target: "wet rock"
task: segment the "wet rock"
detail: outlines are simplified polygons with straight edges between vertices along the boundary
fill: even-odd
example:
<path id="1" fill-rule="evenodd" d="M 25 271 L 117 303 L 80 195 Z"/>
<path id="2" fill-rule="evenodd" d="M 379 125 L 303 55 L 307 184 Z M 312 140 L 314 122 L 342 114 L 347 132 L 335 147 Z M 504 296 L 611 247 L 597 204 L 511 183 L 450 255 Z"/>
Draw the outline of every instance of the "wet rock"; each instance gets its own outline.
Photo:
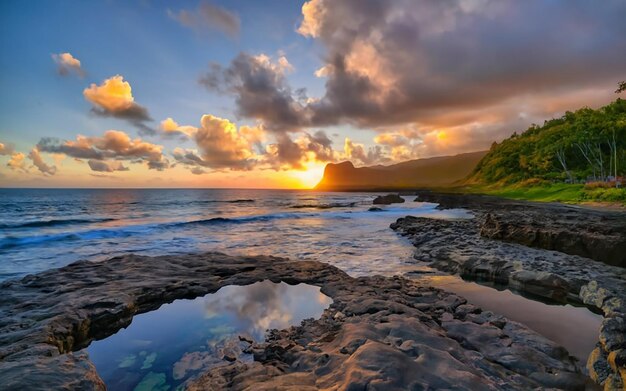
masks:
<path id="1" fill-rule="evenodd" d="M 416 248 L 415 260 L 428 262 L 429 266 L 465 277 L 496 282 L 530 294 L 561 302 L 580 302 L 594 307 L 603 312 L 605 317 L 599 337 L 599 346 L 589 358 L 587 367 L 593 378 L 607 389 L 623 383 L 621 379 L 626 368 L 617 364 L 614 369 L 607 361 L 611 354 L 625 347 L 626 301 L 626 270 L 577 255 L 572 246 L 564 246 L 573 239 L 568 235 L 579 234 L 591 257 L 606 250 L 614 256 L 612 262 L 599 256 L 595 258 L 610 263 L 626 257 L 626 252 L 612 252 L 612 248 L 619 249 L 626 236 L 626 213 L 591 210 L 554 204 L 540 204 L 469 195 L 437 195 L 432 193 L 418 196 L 418 200 L 439 203 L 441 208 L 462 207 L 471 209 L 476 218 L 469 220 L 446 221 L 407 216 L 391 224 L 391 228 L 410 239 Z M 486 323 L 484 316 L 474 314 L 462 305 L 455 314 L 461 320 L 467 320 L 482 324 Z M 496 319 L 492 326 L 507 329 L 509 323 Z M 557 248 L 564 252 L 550 251 L 545 250 Z"/>
<path id="2" fill-rule="evenodd" d="M 378 196 L 373 200 L 373 204 L 378 204 L 387 205 L 395 203 L 403 203 L 406 201 L 400 195 L 396 194 L 389 194 L 382 196 Z"/>
<path id="3" fill-rule="evenodd" d="M 440 208 L 466 208 L 482 213 L 485 217 L 481 225 L 481 233 L 484 237 L 511 242 L 548 250 L 554 250 L 573 255 L 577 255 L 613 265 L 626 267 L 626 213 L 622 211 L 613 211 L 604 209 L 584 208 L 562 204 L 519 201 L 490 196 L 467 194 L 452 194 L 428 192 L 420 192 L 416 201 L 431 202 L 438 203 Z"/>
<path id="4" fill-rule="evenodd" d="M 567 294 L 569 290 L 569 286 L 568 282 L 554 273 L 525 270 L 519 270 L 509 274 L 508 282 L 510 286 L 519 290 L 525 291 L 536 295 L 562 302 L 566 301 Z"/>
<path id="5" fill-rule="evenodd" d="M 385 210 L 379 207 L 371 207 L 367 210 L 371 212 L 380 212 Z"/>
<path id="6" fill-rule="evenodd" d="M 82 262 L 2 284 L 0 336 L 0 380 L 4 390 L 77 389 L 105 390 L 105 386 L 82 349 L 94 338 L 104 338 L 128 324 L 134 315 L 155 309 L 176 299 L 197 297 L 218 290 L 221 286 L 247 284 L 266 279 L 294 284 L 305 283 L 318 285 L 334 302 L 321 318 L 304 320 L 300 326 L 270 331 L 263 343 L 251 343 L 244 349 L 254 355 L 254 363 L 237 361 L 239 338 L 220 346 L 218 356 L 190 355 L 177 362 L 174 374 L 180 378 L 190 370 L 202 372 L 186 383 L 187 389 L 278 390 L 353 389 L 371 388 L 406 389 L 524 390 L 566 385 L 575 389 L 585 383 L 576 377 L 580 370 L 573 359 L 538 334 L 489 312 L 469 306 L 458 296 L 402 278 L 374 276 L 355 279 L 334 267 L 317 262 L 295 261 L 272 257 L 230 257 L 223 254 L 150 257 L 127 256 L 96 263 Z M 165 389 L 162 373 L 148 373 L 142 381 L 146 387 Z M 567 382 L 557 383 L 549 374 L 559 373 Z M 480 322 L 468 319 L 468 315 L 482 315 Z M 210 365 L 220 356 L 222 365 Z M 500 320 L 504 327 L 493 325 Z M 614 363 L 621 362 L 616 353 Z"/>

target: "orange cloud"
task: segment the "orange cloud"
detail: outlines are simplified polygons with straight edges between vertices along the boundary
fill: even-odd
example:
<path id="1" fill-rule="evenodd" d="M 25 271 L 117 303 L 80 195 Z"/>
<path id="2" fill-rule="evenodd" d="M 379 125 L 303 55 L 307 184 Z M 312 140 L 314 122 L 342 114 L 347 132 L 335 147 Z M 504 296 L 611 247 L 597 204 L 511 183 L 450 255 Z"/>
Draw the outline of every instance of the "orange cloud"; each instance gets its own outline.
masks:
<path id="1" fill-rule="evenodd" d="M 25 172 L 29 172 L 26 166 L 25 165 L 25 158 L 26 158 L 25 154 L 21 153 L 22 152 L 18 152 L 12 154 L 9 161 L 7 163 L 7 167 L 8 167 L 13 170 Z"/>
<path id="2" fill-rule="evenodd" d="M 297 32 L 304 36 L 315 37 L 319 36 L 323 17 L 324 17 L 325 8 L 322 0 L 311 0 L 303 3 L 302 10 L 303 20 L 300 26 L 298 27 Z"/>
<path id="3" fill-rule="evenodd" d="M 72 72 L 76 74 L 81 78 L 85 76 L 85 73 L 81 66 L 81 62 L 71 54 L 67 52 L 63 52 L 65 53 L 53 54 L 52 53 L 52 57 L 58 67 L 58 73 L 63 76 L 67 75 Z"/>
<path id="4" fill-rule="evenodd" d="M 385 163 L 390 160 L 384 156 L 381 146 L 377 145 L 366 149 L 364 145 L 359 143 L 355 143 L 350 139 L 346 137 L 344 143 L 344 158 L 353 161 L 353 163 L 360 163 L 364 165 L 369 165 L 377 163 Z"/>
<path id="5" fill-rule="evenodd" d="M 99 86 L 94 83 L 83 91 L 84 97 L 93 104 L 107 111 L 114 112 L 119 112 L 129 110 L 135 103 L 130 84 L 124 80 L 122 76 L 117 75 L 105 80 L 105 81 Z"/>
<path id="6" fill-rule="evenodd" d="M 9 155 L 13 154 L 14 150 L 14 148 L 13 146 L 9 144 L 5 144 L 0 142 L 0 155 Z"/>
<path id="7" fill-rule="evenodd" d="M 163 155 L 163 146 L 150 143 L 144 141 L 139 138 L 133 139 L 124 132 L 115 130 L 110 130 L 105 132 L 102 137 L 87 137 L 80 135 L 73 141 L 58 142 L 60 141 L 50 138 L 43 138 L 37 145 L 38 151 L 53 153 L 61 153 L 79 159 L 88 159 L 96 161 L 102 161 L 107 159 L 124 160 L 128 160 L 132 162 L 142 161 L 147 163 L 149 169 L 163 170 L 169 166 L 169 162 Z M 101 165 L 94 165 L 97 167 L 104 167 Z"/>
<path id="8" fill-rule="evenodd" d="M 255 134 L 247 128 L 244 134 L 238 131 L 236 125 L 228 120 L 211 115 L 203 115 L 200 122 L 200 126 L 194 135 L 194 139 L 199 149 L 199 154 L 195 150 L 176 148 L 173 154 L 177 161 L 192 168 L 196 168 L 194 173 L 199 174 L 204 172 L 196 166 L 217 169 L 250 170 L 256 162 L 256 158 L 251 140 L 245 136 Z"/>
<path id="9" fill-rule="evenodd" d="M 84 98 L 93 105 L 93 111 L 98 115 L 115 117 L 127 120 L 139 128 L 143 132 L 149 134 L 155 134 L 154 130 L 144 124 L 151 120 L 147 109 L 134 101 L 131 85 L 120 75 L 116 75 L 103 81 L 102 85 L 97 85 L 93 83 L 83 91 Z"/>
<path id="10" fill-rule="evenodd" d="M 162 121 L 160 127 L 164 135 L 168 136 L 179 135 L 191 138 L 196 134 L 197 128 L 192 126 L 184 125 L 182 126 L 180 125 L 170 117 L 169 117 Z"/>
<path id="11" fill-rule="evenodd" d="M 44 175 L 54 175 L 57 170 L 56 166 L 49 166 L 43 159 L 37 148 L 33 148 L 30 152 L 28 156 L 32 161 L 34 166 Z"/>

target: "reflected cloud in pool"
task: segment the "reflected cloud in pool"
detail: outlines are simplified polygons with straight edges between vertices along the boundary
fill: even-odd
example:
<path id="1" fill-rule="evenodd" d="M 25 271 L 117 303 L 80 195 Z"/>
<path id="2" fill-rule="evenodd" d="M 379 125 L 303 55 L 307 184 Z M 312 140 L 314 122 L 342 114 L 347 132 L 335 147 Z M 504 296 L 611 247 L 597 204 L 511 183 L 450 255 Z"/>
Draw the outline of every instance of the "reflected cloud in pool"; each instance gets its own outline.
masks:
<path id="1" fill-rule="evenodd" d="M 99 373 L 109 389 L 122 390 L 174 390 L 188 379 L 209 367 L 227 364 L 226 358 L 237 357 L 245 362 L 252 357 L 241 352 L 247 344 L 239 340 L 239 335 L 259 341 L 263 340 L 267 329 L 280 329 L 299 324 L 306 318 L 318 318 L 333 300 L 321 293 L 319 287 L 304 284 L 294 285 L 264 281 L 245 286 L 227 286 L 212 294 L 192 300 L 180 300 L 164 305 L 156 311 L 135 316 L 130 326 L 103 340 L 92 343 L 87 350 Z"/>

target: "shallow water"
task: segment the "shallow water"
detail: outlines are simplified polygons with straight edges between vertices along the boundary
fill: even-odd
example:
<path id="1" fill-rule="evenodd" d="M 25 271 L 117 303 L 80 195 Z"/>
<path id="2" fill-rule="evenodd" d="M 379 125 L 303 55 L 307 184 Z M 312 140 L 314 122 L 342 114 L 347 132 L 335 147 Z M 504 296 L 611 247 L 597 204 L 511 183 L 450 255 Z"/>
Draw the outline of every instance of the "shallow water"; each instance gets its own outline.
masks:
<path id="1" fill-rule="evenodd" d="M 383 212 L 369 212 L 375 193 L 332 193 L 305 191 L 254 190 L 182 190 L 160 189 L 88 190 L 0 189 L 0 280 L 59 267 L 81 259 L 97 261 L 131 252 L 146 255 L 180 254 L 219 250 L 232 255 L 272 255 L 332 263 L 353 276 L 402 274 L 418 269 L 413 258 L 414 247 L 388 227 L 391 222 L 407 215 L 449 219 L 473 217 L 469 212 L 461 209 L 439 211 L 436 204 L 413 202 L 414 196 L 405 196 L 406 203 L 383 206 Z M 569 306 L 548 305 L 505 291 L 501 291 L 452 277 L 431 281 L 434 285 L 459 293 L 478 305 L 523 323 L 568 348 L 577 357 L 584 359 L 598 338 L 599 317 L 586 309 Z"/>
<path id="2" fill-rule="evenodd" d="M 304 191 L 250 190 L 86 190 L 0 189 L 0 280 L 62 266 L 81 259 L 96 261 L 131 252 L 146 255 L 178 254 L 211 251 L 221 251 L 235 255 L 272 255 L 333 263 L 354 276 L 377 273 L 386 275 L 400 273 L 412 259 L 412 247 L 388 228 L 390 223 L 408 214 L 441 218 L 455 218 L 472 217 L 468 212 L 461 210 L 438 211 L 435 204 L 413 202 L 414 197 L 405 197 L 407 203 L 385 206 L 383 212 L 368 212 L 375 195 L 370 193 L 329 193 Z"/>
<path id="3" fill-rule="evenodd" d="M 228 363 L 220 357 L 228 350 L 238 352 L 241 360 L 251 360 L 251 356 L 239 352 L 248 344 L 239 340 L 240 335 L 259 341 L 263 340 L 267 329 L 281 329 L 300 324 L 303 319 L 320 317 L 333 300 L 321 293 L 319 287 L 304 284 L 292 285 L 263 281 L 245 286 L 226 286 L 214 293 L 192 300 L 177 300 L 154 311 L 134 317 L 130 326 L 103 340 L 91 343 L 87 350 L 99 374 L 111 390 L 174 389 L 190 377 L 209 367 Z"/>
<path id="4" fill-rule="evenodd" d="M 509 289 L 502 288 L 498 289 L 492 285 L 464 280 L 458 276 L 440 275 L 434 271 L 432 275 L 421 275 L 412 277 L 426 283 L 457 294 L 466 298 L 469 302 L 482 308 L 504 316 L 511 320 L 523 323 L 531 329 L 566 348 L 572 356 L 576 357 L 584 368 L 588 356 L 594 348 L 597 341 L 600 327 L 602 320 L 602 316 L 591 312 L 588 308 L 575 306 L 568 304 L 564 305 L 529 299 Z"/>

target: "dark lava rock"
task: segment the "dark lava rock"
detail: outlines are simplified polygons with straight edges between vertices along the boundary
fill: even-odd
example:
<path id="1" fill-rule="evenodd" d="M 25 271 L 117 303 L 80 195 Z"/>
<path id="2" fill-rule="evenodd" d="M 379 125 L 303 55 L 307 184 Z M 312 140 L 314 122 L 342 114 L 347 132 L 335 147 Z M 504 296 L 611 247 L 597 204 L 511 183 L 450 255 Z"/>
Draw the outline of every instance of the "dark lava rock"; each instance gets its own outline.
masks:
<path id="1" fill-rule="evenodd" d="M 414 255 L 417 260 L 427 262 L 433 267 L 454 274 L 505 284 L 522 291 L 564 303 L 570 301 L 587 304 L 600 310 L 604 315 L 597 349 L 588 357 L 587 368 L 591 377 L 607 390 L 620 389 L 626 385 L 626 368 L 621 360 L 616 359 L 626 347 L 626 268 L 608 265 L 613 261 L 622 266 L 626 252 L 622 247 L 626 240 L 626 213 L 560 205 L 513 201 L 484 196 L 426 193 L 417 200 L 438 203 L 444 208 L 468 208 L 477 217 L 469 220 L 446 221 L 408 216 L 391 224 L 391 228 L 410 239 L 416 248 Z M 605 254 L 604 263 L 575 254 L 584 250 L 589 254 Z"/>
<path id="2" fill-rule="evenodd" d="M 583 390 L 591 380 L 582 374 L 574 359 L 562 348 L 523 326 L 499 316 L 468 306 L 463 298 L 405 278 L 380 276 L 353 278 L 333 266 L 311 261 L 294 261 L 273 257 L 232 257 L 217 253 L 209 254 L 150 257 L 129 255 L 102 262 L 78 262 L 65 267 L 2 283 L 0 289 L 0 382 L 3 390 L 39 390 L 62 389 L 104 390 L 105 386 L 83 350 L 92 340 L 104 338 L 129 325 L 134 315 L 157 309 L 163 304 L 182 298 L 190 299 L 214 292 L 225 285 L 244 285 L 267 279 L 293 284 L 304 283 L 316 285 L 334 301 L 319 319 L 306 319 L 300 326 L 271 331 L 264 342 L 250 344 L 246 351 L 253 353 L 254 362 L 243 362 L 238 359 L 238 338 L 224 348 L 222 365 L 206 370 L 185 384 L 188 390 L 234 390 L 401 389 L 518 390 L 554 388 Z M 612 362 L 623 362 L 620 354 Z M 481 314 L 475 319 L 468 314 Z"/>
<path id="3" fill-rule="evenodd" d="M 373 200 L 373 204 L 378 204 L 387 205 L 395 203 L 403 203 L 406 201 L 400 195 L 396 194 L 389 194 L 382 196 L 378 196 Z"/>
<path id="4" fill-rule="evenodd" d="M 517 243 L 532 247 L 558 251 L 573 255 L 577 255 L 621 267 L 626 267 L 626 212 L 560 204 L 519 201 L 484 195 L 421 192 L 415 201 L 439 203 L 439 208 L 467 208 L 484 214 L 480 234 L 488 238 Z"/>
<path id="5" fill-rule="evenodd" d="M 383 211 L 385 210 L 379 207 L 370 207 L 368 210 L 368 211 L 373 212 L 378 212 Z"/>

